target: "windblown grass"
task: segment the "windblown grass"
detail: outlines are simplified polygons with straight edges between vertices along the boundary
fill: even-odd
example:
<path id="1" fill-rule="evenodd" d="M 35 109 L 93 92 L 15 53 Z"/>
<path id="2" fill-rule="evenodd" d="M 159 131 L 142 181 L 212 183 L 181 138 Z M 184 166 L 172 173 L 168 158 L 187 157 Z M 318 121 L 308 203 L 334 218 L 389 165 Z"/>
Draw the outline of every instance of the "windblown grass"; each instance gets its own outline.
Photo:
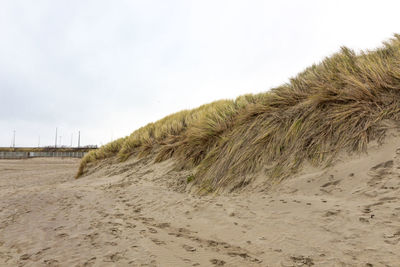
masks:
<path id="1" fill-rule="evenodd" d="M 396 35 L 380 49 L 358 53 L 344 47 L 337 53 L 317 64 L 308 68 L 288 83 L 262 94 L 241 96 L 235 100 L 224 100 L 205 105 L 193 110 L 179 112 L 135 131 L 128 137 L 120 139 L 89 153 L 82 161 L 78 176 L 83 174 L 88 163 L 115 156 L 124 161 L 131 156 L 141 157 L 152 154 L 156 163 L 171 158 L 175 158 L 179 168 L 195 168 L 194 182 L 200 185 L 207 192 L 228 186 L 233 187 L 247 184 L 251 173 L 264 170 L 267 183 L 277 182 L 298 170 L 304 161 L 308 161 L 315 165 L 325 165 L 330 163 L 340 151 L 357 152 L 365 151 L 370 140 L 381 138 L 387 128 L 387 122 L 400 122 L 400 36 Z"/>

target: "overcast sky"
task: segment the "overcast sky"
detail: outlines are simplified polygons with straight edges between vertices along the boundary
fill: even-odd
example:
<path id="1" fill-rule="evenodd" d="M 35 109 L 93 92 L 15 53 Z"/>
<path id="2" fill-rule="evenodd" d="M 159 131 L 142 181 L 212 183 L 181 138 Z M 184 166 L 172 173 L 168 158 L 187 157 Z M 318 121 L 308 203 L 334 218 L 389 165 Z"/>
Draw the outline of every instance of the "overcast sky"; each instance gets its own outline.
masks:
<path id="1" fill-rule="evenodd" d="M 72 137 L 74 146 L 77 142 L 77 131 L 81 130 L 81 145 L 104 144 L 113 139 L 127 135 L 139 127 L 177 111 L 195 107 L 221 98 L 233 98 L 242 94 L 266 91 L 287 81 L 308 66 L 339 50 L 342 45 L 355 49 L 373 49 L 400 31 L 400 1 L 297 1 L 208 0 L 188 1 L 163 0 L 155 1 L 114 0 L 110 1 L 92 0 L 0 0 L 0 146 L 11 146 L 14 129 L 16 132 L 16 146 L 37 146 L 40 138 L 40 146 L 55 145 L 55 130 L 57 126 L 62 145 L 70 146 Z"/>

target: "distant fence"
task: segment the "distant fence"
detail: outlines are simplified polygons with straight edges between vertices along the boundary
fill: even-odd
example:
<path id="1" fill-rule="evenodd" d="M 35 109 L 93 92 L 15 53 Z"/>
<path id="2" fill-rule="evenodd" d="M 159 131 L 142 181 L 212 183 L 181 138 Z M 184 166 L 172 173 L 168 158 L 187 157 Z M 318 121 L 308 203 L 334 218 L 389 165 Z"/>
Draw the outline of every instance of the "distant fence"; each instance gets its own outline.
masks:
<path id="1" fill-rule="evenodd" d="M 0 159 L 19 159 L 28 158 L 29 156 L 29 152 L 0 152 Z"/>
<path id="2" fill-rule="evenodd" d="M 74 152 L 56 152 L 58 151 L 52 152 L 32 152 L 4 151 L 0 151 L 0 159 L 22 159 L 26 158 L 43 157 L 68 157 L 77 158 L 81 158 L 88 152 L 80 152 L 82 151 Z"/>

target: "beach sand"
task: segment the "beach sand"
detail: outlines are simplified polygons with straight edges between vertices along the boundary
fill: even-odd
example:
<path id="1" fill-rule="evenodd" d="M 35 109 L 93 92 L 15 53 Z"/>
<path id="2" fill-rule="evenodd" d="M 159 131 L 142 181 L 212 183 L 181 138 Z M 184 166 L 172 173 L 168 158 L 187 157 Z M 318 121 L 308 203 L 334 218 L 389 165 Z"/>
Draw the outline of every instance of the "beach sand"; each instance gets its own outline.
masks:
<path id="1" fill-rule="evenodd" d="M 372 144 L 367 154 L 340 157 L 333 167 L 325 169 L 306 167 L 296 175 L 269 190 L 262 188 L 262 176 L 241 193 L 201 196 L 187 193 L 184 189 L 190 172 L 171 172 L 172 160 L 152 165 L 145 159 L 132 159 L 120 164 L 104 163 L 88 175 L 77 180 L 73 179 L 80 161 L 73 159 L 0 160 L 0 266 L 314 266 L 400 266 L 400 137 L 392 133 L 381 147 Z"/>

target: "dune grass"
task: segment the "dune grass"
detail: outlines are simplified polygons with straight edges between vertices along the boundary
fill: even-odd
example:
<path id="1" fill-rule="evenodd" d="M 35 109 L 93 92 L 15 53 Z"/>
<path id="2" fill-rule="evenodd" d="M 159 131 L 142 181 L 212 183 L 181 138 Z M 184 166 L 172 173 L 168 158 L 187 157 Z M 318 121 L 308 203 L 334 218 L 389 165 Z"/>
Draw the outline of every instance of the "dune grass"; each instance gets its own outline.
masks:
<path id="1" fill-rule="evenodd" d="M 223 100 L 204 105 L 196 109 L 182 111 L 150 124 L 137 130 L 127 137 L 119 139 L 87 154 L 83 159 L 77 176 L 83 175 L 88 164 L 109 157 L 116 157 L 122 161 L 132 156 L 140 157 L 151 155 L 156 163 L 174 157 L 179 168 L 195 168 L 193 182 L 198 184 L 206 192 L 228 187 L 242 186 L 250 182 L 253 173 L 264 169 L 266 183 L 274 183 L 296 172 L 305 160 L 317 166 L 329 164 L 340 151 L 355 152 L 365 151 L 370 141 L 382 137 L 390 122 L 400 122 L 400 35 L 396 36 L 375 50 L 357 53 L 344 47 L 337 53 L 310 67 L 292 79 L 288 83 L 261 94 L 240 96 L 235 100 Z"/>

